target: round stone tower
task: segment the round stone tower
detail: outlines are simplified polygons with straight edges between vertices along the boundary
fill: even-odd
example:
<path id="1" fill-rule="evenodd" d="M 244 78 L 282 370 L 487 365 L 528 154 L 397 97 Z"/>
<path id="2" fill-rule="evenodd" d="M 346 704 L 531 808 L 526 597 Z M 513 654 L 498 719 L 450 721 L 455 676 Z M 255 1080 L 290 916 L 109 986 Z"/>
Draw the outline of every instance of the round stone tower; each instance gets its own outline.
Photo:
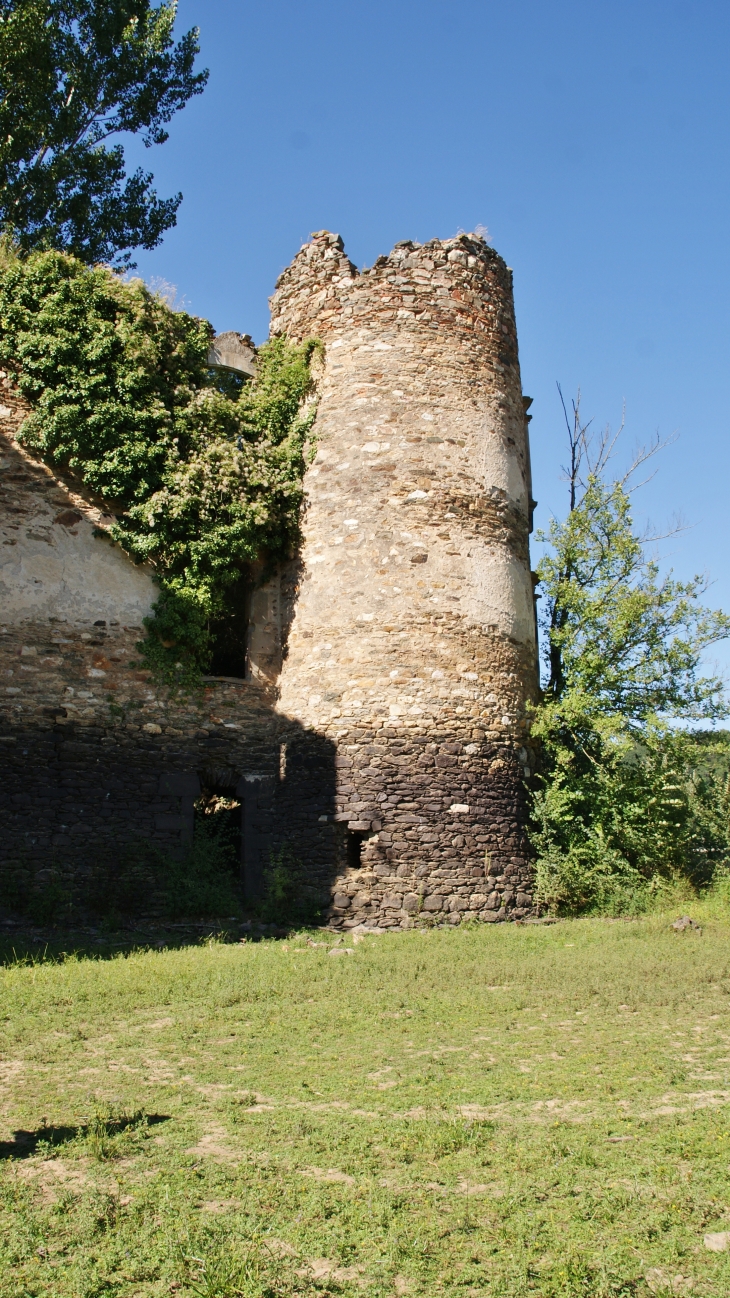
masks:
<path id="1" fill-rule="evenodd" d="M 531 763 L 525 707 L 537 687 L 535 620 L 528 547 L 531 507 L 526 405 L 521 389 L 510 270 L 480 236 L 471 234 L 420 245 L 405 241 L 362 273 L 347 259 L 340 236 L 319 231 L 281 275 L 272 302 L 272 334 L 322 339 L 324 352 L 316 426 L 317 455 L 306 477 L 307 505 L 293 616 L 280 683 L 279 712 L 334 744 L 336 783 L 331 838 L 336 869 L 330 923 L 404 927 L 418 921 L 457 922 L 466 915 L 488 920 L 525 916 L 533 903 L 524 824 L 524 780 Z"/>

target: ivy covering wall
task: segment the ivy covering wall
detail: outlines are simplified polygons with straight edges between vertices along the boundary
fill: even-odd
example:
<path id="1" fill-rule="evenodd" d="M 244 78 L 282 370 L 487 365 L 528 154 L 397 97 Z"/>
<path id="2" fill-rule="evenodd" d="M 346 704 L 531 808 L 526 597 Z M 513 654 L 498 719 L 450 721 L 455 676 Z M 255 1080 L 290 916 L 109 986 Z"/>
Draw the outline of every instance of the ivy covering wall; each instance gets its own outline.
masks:
<path id="1" fill-rule="evenodd" d="M 206 357 L 214 333 L 208 322 L 171 308 L 140 281 L 125 282 L 105 267 L 89 268 L 71 256 L 55 252 L 37 253 L 21 260 L 7 251 L 0 263 L 0 362 L 17 373 L 18 387 L 33 408 L 20 429 L 19 439 L 34 455 L 71 474 L 104 499 L 117 518 L 111 535 L 134 559 L 152 563 L 161 589 L 141 652 L 147 663 L 168 679 L 188 682 L 210 666 L 216 628 L 237 598 L 254 560 L 270 566 L 291 554 L 297 546 L 309 433 L 315 412 L 310 364 L 316 342 L 294 346 L 281 337 L 265 344 L 258 352 L 256 377 L 249 381 L 208 368 Z"/>

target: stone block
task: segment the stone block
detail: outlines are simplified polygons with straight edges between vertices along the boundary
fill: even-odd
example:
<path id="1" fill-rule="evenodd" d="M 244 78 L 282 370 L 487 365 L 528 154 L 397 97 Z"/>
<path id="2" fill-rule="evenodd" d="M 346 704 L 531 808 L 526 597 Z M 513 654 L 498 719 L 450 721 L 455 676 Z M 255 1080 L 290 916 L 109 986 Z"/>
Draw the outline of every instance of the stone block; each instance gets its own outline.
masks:
<path id="1" fill-rule="evenodd" d="M 156 830 L 182 830 L 187 828 L 189 823 L 189 818 L 181 815 L 167 814 L 155 814 L 154 822 Z"/>
<path id="2" fill-rule="evenodd" d="M 425 898 L 423 902 L 423 910 L 429 912 L 438 912 L 442 910 L 444 905 L 444 896 L 435 894 Z"/>
<path id="3" fill-rule="evenodd" d="M 201 790 L 199 777 L 195 772 L 187 773 L 173 773 L 161 775 L 159 779 L 159 794 L 164 795 L 186 797 L 197 799 L 200 795 Z"/>

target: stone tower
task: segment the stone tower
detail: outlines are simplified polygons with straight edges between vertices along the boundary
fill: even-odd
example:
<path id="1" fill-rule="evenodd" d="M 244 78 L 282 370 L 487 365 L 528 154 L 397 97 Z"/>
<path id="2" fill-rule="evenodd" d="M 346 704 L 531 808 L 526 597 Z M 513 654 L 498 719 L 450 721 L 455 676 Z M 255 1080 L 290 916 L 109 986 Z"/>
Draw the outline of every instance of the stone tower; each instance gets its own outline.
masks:
<path id="1" fill-rule="evenodd" d="M 525 707 L 537 684 L 534 606 L 528 547 L 531 513 L 527 399 L 522 397 L 510 269 L 477 234 L 424 244 L 404 242 L 360 273 L 347 257 L 340 236 L 319 231 L 281 275 L 272 300 L 272 332 L 297 340 L 316 335 L 325 345 L 316 425 L 317 455 L 306 477 L 307 508 L 295 608 L 280 680 L 279 712 L 304 729 L 328 738 L 334 747 L 336 773 L 332 843 L 338 868 L 329 920 L 335 924 L 407 925 L 417 916 L 456 923 L 465 913 L 489 919 L 523 916 L 533 906 L 524 828 L 524 779 L 530 765 Z"/>

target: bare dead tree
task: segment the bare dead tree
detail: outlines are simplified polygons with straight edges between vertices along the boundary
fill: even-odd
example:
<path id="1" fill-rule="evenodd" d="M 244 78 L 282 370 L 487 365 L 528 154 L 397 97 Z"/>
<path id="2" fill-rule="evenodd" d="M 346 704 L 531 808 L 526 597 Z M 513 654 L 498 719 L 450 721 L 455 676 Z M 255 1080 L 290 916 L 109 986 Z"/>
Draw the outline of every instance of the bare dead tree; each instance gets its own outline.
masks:
<path id="1" fill-rule="evenodd" d="M 573 512 L 587 489 L 590 480 L 599 480 L 605 475 L 608 465 L 615 455 L 618 443 L 625 429 L 625 404 L 618 428 L 613 433 L 608 423 L 598 435 L 592 429 L 593 420 L 584 421 L 581 415 L 581 392 L 579 388 L 568 409 L 559 381 L 557 385 L 568 436 L 569 467 L 562 466 L 562 473 L 569 486 L 569 511 Z M 622 488 L 629 496 L 653 479 L 656 470 L 636 483 L 632 480 L 637 471 L 660 451 L 673 444 L 677 439 L 676 433 L 663 440 L 657 432 L 648 445 L 637 446 L 627 470 L 614 480 L 613 486 Z M 666 539 L 684 530 L 686 525 L 679 520 L 663 535 L 648 531 L 640 540 L 647 543 Z"/>

